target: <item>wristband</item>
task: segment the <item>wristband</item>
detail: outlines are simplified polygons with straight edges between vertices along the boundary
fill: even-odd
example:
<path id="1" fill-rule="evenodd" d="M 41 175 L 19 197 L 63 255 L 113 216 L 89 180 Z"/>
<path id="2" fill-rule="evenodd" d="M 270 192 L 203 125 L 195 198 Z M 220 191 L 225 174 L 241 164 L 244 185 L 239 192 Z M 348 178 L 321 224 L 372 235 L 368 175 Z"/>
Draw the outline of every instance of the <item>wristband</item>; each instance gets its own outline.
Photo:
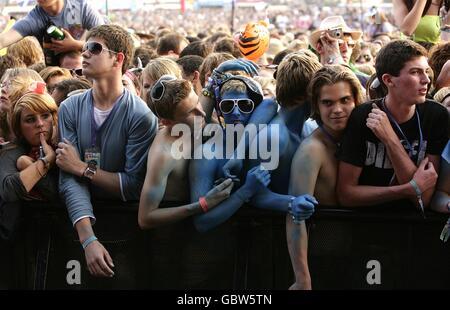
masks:
<path id="1" fill-rule="evenodd" d="M 199 201 L 200 206 L 204 213 L 206 213 L 208 210 L 208 205 L 205 197 L 201 197 L 200 196 Z"/>
<path id="2" fill-rule="evenodd" d="M 414 189 L 415 190 L 418 201 L 419 206 L 423 216 L 425 219 L 425 211 L 424 204 L 422 198 L 422 193 L 415 180 L 413 178 L 409 183 Z"/>
<path id="3" fill-rule="evenodd" d="M 422 195 L 422 193 L 415 180 L 413 178 L 409 183 L 414 189 L 416 193 L 416 197 L 417 195 L 418 197 Z"/>
<path id="4" fill-rule="evenodd" d="M 89 244 L 90 244 L 94 241 L 98 240 L 96 236 L 94 235 L 92 235 L 92 236 L 85 240 L 82 244 L 83 249 L 85 250 Z"/>

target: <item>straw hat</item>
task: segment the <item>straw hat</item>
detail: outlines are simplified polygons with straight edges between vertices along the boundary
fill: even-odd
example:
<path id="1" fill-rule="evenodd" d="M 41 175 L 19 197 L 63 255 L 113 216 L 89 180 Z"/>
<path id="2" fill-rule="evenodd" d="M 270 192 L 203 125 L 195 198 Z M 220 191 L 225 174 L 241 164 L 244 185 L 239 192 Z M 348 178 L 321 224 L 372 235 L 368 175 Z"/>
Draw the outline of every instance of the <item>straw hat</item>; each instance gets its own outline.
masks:
<path id="1" fill-rule="evenodd" d="M 309 37 L 311 45 L 315 50 L 321 34 L 324 31 L 335 28 L 342 28 L 344 34 L 350 34 L 355 42 L 360 39 L 362 35 L 362 31 L 355 31 L 348 27 L 342 16 L 329 16 L 324 19 L 320 24 L 319 29 L 315 30 Z"/>

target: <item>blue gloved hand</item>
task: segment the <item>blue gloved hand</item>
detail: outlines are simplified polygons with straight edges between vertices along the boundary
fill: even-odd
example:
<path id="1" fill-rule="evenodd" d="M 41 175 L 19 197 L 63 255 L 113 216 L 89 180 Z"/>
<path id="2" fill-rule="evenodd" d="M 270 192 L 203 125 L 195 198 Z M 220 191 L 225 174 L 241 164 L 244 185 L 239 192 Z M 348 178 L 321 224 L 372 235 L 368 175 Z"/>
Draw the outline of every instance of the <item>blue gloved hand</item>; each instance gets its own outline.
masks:
<path id="1" fill-rule="evenodd" d="M 241 188 L 246 194 L 245 200 L 249 199 L 259 190 L 269 185 L 271 178 L 269 171 L 261 167 L 263 166 L 256 166 L 248 171 L 245 183 Z"/>
<path id="2" fill-rule="evenodd" d="M 233 179 L 237 177 L 241 171 L 243 167 L 243 160 L 241 159 L 231 158 L 233 159 L 228 160 L 222 168 L 223 173 L 226 179 L 227 178 L 231 178 Z"/>
<path id="3" fill-rule="evenodd" d="M 220 64 L 216 69 L 219 73 L 224 73 L 228 71 L 243 71 L 245 72 L 252 77 L 256 75 L 258 75 L 259 67 L 258 65 L 251 61 L 246 59 L 231 59 L 233 60 L 228 60 Z"/>
<path id="4" fill-rule="evenodd" d="M 309 218 L 314 212 L 315 206 L 319 204 L 316 198 L 308 194 L 306 194 L 294 198 L 291 202 L 288 212 L 292 217 L 295 224 L 300 224 L 300 222 Z"/>

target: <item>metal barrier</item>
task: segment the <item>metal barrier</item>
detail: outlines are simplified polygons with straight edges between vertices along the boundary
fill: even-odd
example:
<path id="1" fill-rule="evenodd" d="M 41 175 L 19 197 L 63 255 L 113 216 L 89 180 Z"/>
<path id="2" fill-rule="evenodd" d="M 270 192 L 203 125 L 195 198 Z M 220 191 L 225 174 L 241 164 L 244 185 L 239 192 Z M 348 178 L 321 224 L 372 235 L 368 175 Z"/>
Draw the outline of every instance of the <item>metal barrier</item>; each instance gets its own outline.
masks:
<path id="1" fill-rule="evenodd" d="M 196 233 L 190 220 L 147 231 L 140 230 L 137 224 L 137 204 L 95 203 L 97 223 L 94 227 L 96 234 L 113 258 L 115 266 L 113 278 L 101 279 L 90 276 L 86 268 L 84 255 L 75 232 L 68 220 L 67 213 L 63 205 L 54 206 L 32 203 L 24 203 L 20 227 L 14 242 L 0 244 L 0 289 L 189 289 L 287 289 L 293 282 L 294 278 L 286 244 L 285 215 L 244 206 L 237 214 L 224 224 L 207 233 Z M 416 210 L 398 212 L 369 210 L 319 209 L 309 223 L 309 264 L 314 289 L 448 289 L 450 245 L 439 241 L 439 235 L 447 216 L 429 212 L 424 220 Z"/>

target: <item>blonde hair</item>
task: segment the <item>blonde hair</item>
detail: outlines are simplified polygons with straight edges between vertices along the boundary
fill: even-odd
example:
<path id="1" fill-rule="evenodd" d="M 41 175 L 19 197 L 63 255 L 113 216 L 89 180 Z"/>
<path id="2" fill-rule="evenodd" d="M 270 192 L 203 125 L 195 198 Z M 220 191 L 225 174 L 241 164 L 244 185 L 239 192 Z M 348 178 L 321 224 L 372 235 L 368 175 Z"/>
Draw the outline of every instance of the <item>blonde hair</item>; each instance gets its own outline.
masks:
<path id="1" fill-rule="evenodd" d="M 302 50 L 302 51 L 290 54 L 286 56 L 277 68 L 276 82 L 276 96 L 280 105 L 286 107 L 296 106 L 297 104 L 296 99 L 304 100 L 307 96 L 307 90 L 308 84 L 314 75 L 322 66 L 315 55 L 311 52 L 307 50 Z"/>
<path id="2" fill-rule="evenodd" d="M 440 103 L 441 103 L 445 100 L 443 99 L 447 97 L 450 95 L 450 87 L 444 87 L 437 91 L 433 98 L 436 101 Z"/>
<path id="3" fill-rule="evenodd" d="M 31 84 L 35 82 L 44 82 L 42 78 L 38 73 L 33 70 L 24 68 L 12 68 L 14 69 L 9 69 L 5 72 L 5 76 L 10 80 L 11 84 L 8 96 L 10 103 L 11 107 L 11 111 L 13 110 L 17 100 L 25 93 L 27 92 Z"/>
<path id="4" fill-rule="evenodd" d="M 182 79 L 182 73 L 180 68 L 177 63 L 173 60 L 169 58 L 164 57 L 161 57 L 150 60 L 144 69 L 142 73 L 141 78 L 146 76 L 155 82 L 162 76 L 168 74 L 174 75 L 178 79 Z"/>
<path id="5" fill-rule="evenodd" d="M 13 44 L 8 47 L 8 54 L 15 58 L 22 60 L 27 67 L 44 61 L 44 54 L 42 49 L 37 39 L 31 36 L 28 36 L 17 42 Z"/>
<path id="6" fill-rule="evenodd" d="M 39 74 L 46 83 L 48 83 L 48 80 L 53 77 L 62 76 L 67 79 L 73 78 L 71 73 L 68 69 L 62 68 L 55 66 L 49 66 L 40 71 Z"/>
<path id="7" fill-rule="evenodd" d="M 40 94 L 30 92 L 23 95 L 16 103 L 13 109 L 10 119 L 11 127 L 13 132 L 18 140 L 21 141 L 23 136 L 21 130 L 21 114 L 24 109 L 29 109 L 35 113 L 42 113 L 49 112 L 52 114 L 53 122 L 53 127 L 56 127 L 57 123 L 57 114 L 58 108 L 54 100 L 48 93 Z"/>

